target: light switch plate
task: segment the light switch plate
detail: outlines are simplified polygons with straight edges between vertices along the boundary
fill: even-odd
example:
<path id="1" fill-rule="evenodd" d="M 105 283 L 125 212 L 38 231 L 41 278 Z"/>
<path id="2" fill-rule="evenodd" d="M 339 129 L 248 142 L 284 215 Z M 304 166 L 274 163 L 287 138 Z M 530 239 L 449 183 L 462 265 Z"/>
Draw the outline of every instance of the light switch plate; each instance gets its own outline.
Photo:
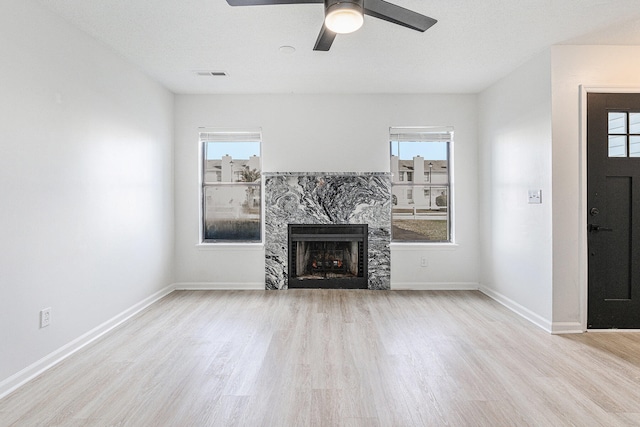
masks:
<path id="1" fill-rule="evenodd" d="M 528 190 L 528 203 L 531 204 L 540 204 L 542 203 L 541 196 L 542 190 Z"/>
<path id="2" fill-rule="evenodd" d="M 51 322 L 51 308 L 49 307 L 50 308 L 45 308 L 40 311 L 40 327 L 43 328 L 49 326 Z"/>

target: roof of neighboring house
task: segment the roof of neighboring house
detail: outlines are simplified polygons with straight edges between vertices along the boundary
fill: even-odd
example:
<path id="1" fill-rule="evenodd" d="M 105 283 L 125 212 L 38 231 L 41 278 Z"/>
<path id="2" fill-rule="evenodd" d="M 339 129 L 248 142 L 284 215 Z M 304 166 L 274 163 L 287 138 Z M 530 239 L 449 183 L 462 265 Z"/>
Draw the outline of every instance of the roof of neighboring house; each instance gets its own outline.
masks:
<path id="1" fill-rule="evenodd" d="M 220 159 L 215 159 L 211 160 L 206 160 L 206 170 L 215 170 L 220 171 L 222 162 Z M 238 171 L 243 168 L 248 167 L 249 160 L 245 159 L 233 159 L 233 165 L 234 171 Z"/>
<path id="2" fill-rule="evenodd" d="M 429 170 L 429 162 L 433 165 L 431 169 L 433 173 L 434 172 L 441 171 L 446 171 L 448 167 L 448 161 L 444 160 L 424 160 L 425 165 L 424 169 L 427 173 Z M 399 160 L 398 171 L 405 171 L 410 172 L 414 170 L 414 160 Z"/>

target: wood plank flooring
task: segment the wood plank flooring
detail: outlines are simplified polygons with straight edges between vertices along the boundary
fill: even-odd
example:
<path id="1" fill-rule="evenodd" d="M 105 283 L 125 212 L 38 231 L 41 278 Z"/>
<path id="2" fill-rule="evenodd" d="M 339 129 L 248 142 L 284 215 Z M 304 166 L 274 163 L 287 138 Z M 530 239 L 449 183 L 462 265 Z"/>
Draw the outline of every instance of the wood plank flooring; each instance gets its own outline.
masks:
<path id="1" fill-rule="evenodd" d="M 176 291 L 97 341 L 0 401 L 0 426 L 448 426 L 640 426 L 640 334 L 619 332 L 553 336 L 537 328 L 476 291 L 415 291 L 303 290 L 281 291 Z"/>

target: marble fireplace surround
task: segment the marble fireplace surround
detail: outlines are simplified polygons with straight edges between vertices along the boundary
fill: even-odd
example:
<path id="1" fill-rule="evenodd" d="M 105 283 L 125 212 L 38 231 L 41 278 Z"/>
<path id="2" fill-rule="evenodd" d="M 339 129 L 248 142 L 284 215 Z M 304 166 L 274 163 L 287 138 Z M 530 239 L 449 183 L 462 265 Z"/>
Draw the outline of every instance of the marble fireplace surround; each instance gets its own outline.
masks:
<path id="1" fill-rule="evenodd" d="M 368 224 L 368 289 L 385 290 L 390 289 L 390 246 L 391 224 L 391 174 L 384 172 L 341 172 L 337 173 L 309 172 L 284 172 L 280 173 L 264 173 L 265 181 L 264 193 L 265 205 L 265 275 L 266 289 L 288 289 L 288 224 Z"/>

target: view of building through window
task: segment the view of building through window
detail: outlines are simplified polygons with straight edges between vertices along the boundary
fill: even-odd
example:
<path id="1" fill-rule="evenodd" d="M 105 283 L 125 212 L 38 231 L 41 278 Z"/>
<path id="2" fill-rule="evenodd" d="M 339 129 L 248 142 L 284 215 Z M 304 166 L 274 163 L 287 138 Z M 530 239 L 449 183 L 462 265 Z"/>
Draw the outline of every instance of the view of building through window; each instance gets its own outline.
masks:
<path id="1" fill-rule="evenodd" d="M 202 180 L 202 239 L 203 243 L 220 242 L 261 242 L 261 176 L 260 141 L 254 136 L 248 135 L 245 142 L 236 134 L 227 136 L 231 141 L 225 141 L 225 134 L 206 133 L 201 135 L 203 155 Z"/>
<path id="2" fill-rule="evenodd" d="M 451 132 L 416 132 L 394 133 L 392 128 L 391 137 L 392 211 L 392 240 L 408 242 L 451 242 L 450 181 L 450 164 L 449 160 Z"/>

